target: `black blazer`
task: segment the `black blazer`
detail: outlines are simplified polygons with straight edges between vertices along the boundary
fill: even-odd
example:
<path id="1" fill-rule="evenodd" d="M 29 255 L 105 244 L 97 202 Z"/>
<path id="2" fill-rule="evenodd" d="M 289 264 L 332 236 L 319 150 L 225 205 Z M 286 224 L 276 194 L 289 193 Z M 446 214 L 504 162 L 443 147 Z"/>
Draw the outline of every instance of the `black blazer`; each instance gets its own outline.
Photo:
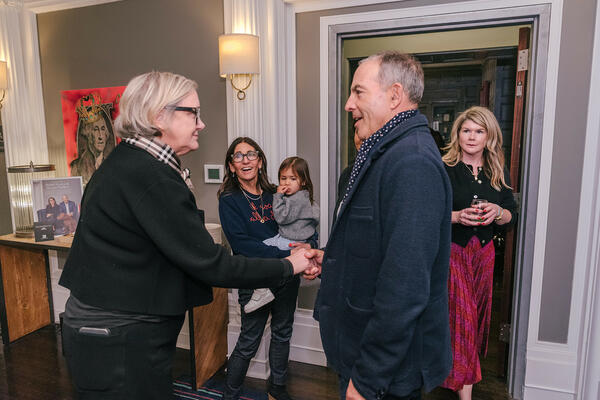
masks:
<path id="1" fill-rule="evenodd" d="M 88 183 L 82 200 L 81 215 L 71 250 L 59 283 L 70 289 L 73 295 L 85 304 L 106 309 L 152 315 L 181 315 L 190 307 L 208 303 L 213 300 L 211 286 L 249 288 L 277 286 L 292 275 L 291 262 L 274 259 L 250 259 L 240 256 L 233 256 L 223 247 L 214 243 L 204 225 L 202 216 L 196 207 L 195 198 L 177 172 L 142 149 L 122 142 L 102 164 Z"/>

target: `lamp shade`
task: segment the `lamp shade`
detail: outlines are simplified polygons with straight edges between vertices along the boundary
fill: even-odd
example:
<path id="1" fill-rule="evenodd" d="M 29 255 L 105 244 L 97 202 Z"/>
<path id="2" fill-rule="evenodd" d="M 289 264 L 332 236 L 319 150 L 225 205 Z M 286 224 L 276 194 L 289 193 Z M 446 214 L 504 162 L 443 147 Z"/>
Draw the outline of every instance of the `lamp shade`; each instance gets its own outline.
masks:
<path id="1" fill-rule="evenodd" d="M 259 40 L 258 36 L 249 34 L 225 34 L 219 36 L 219 57 L 220 75 L 223 77 L 229 74 L 259 74 Z"/>
<path id="2" fill-rule="evenodd" d="M 0 61 L 0 89 L 6 89 L 7 87 L 7 63 L 4 61 Z"/>

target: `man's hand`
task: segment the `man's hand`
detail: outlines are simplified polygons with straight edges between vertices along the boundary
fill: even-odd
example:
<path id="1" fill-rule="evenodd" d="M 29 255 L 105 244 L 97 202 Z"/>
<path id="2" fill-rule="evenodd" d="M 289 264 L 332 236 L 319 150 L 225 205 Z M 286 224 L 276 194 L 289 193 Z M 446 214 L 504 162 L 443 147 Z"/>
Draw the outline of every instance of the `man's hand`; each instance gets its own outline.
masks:
<path id="1" fill-rule="evenodd" d="M 286 257 L 293 265 L 294 274 L 305 273 L 305 271 L 312 271 L 315 265 L 313 260 L 305 256 L 306 250 L 301 248 L 297 251 L 293 252 L 290 256 Z"/>
<path id="2" fill-rule="evenodd" d="M 324 251 L 317 249 L 310 249 L 305 252 L 304 255 L 306 258 L 311 259 L 314 263 L 313 267 L 304 271 L 303 277 L 308 280 L 313 280 L 321 274 L 323 257 Z"/>
<path id="3" fill-rule="evenodd" d="M 350 378 L 346 394 L 346 400 L 365 400 L 365 399 L 356 389 L 353 384 L 352 380 Z"/>

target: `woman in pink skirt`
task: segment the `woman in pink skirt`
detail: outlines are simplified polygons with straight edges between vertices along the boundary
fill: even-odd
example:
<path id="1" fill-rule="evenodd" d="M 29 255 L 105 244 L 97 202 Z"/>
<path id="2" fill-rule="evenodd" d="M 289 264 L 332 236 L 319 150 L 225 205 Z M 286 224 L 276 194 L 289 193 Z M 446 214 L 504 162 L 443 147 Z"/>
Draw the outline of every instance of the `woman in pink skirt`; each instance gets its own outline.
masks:
<path id="1" fill-rule="evenodd" d="M 461 113 L 453 125 L 450 142 L 443 158 L 453 188 L 452 237 L 450 268 L 448 284 L 450 326 L 454 359 L 452 371 L 442 386 L 457 392 L 461 400 L 471 400 L 472 384 L 481 381 L 480 355 L 486 356 L 491 313 L 493 273 L 495 254 L 493 242 L 493 224 L 504 225 L 512 221 L 516 206 L 510 186 L 509 176 L 504 167 L 504 156 L 502 148 L 502 135 L 497 121 L 492 112 L 486 108 L 475 106 Z"/>

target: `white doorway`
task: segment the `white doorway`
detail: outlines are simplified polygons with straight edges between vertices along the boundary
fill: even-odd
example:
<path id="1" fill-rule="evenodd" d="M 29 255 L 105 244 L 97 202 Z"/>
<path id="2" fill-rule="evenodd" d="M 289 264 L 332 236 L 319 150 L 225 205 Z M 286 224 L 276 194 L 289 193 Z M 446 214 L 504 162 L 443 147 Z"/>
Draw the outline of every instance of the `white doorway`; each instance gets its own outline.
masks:
<path id="1" fill-rule="evenodd" d="M 416 7 L 398 10 L 334 16 L 321 18 L 321 119 L 320 123 L 321 139 L 321 237 L 327 237 L 330 211 L 335 200 L 334 195 L 327 187 L 334 187 L 341 163 L 340 144 L 340 134 L 344 117 L 340 76 L 343 68 L 341 61 L 342 43 L 344 39 L 357 37 L 493 27 L 523 24 L 532 25 L 532 37 L 530 60 L 529 89 L 524 128 L 525 139 L 523 146 L 521 213 L 521 224 L 516 235 L 517 239 L 512 326 L 508 373 L 508 391 L 515 398 L 522 398 L 523 394 L 521 390 L 525 385 L 526 352 L 531 316 L 536 317 L 536 310 L 530 310 L 530 299 L 536 290 L 532 277 L 541 272 L 544 263 L 534 263 L 534 258 L 539 256 L 535 249 L 543 249 L 545 237 L 546 216 L 542 209 L 538 209 L 538 200 L 547 198 L 549 188 L 544 174 L 550 163 L 553 133 L 551 117 L 556 98 L 555 70 L 551 65 L 558 60 L 558 51 L 548 46 L 552 36 L 560 34 L 560 25 L 550 16 L 551 4 L 538 2 L 525 6 L 520 2 L 506 1 L 502 8 L 483 1 L 437 6 Z M 539 205 L 547 207 L 543 200 Z"/>

